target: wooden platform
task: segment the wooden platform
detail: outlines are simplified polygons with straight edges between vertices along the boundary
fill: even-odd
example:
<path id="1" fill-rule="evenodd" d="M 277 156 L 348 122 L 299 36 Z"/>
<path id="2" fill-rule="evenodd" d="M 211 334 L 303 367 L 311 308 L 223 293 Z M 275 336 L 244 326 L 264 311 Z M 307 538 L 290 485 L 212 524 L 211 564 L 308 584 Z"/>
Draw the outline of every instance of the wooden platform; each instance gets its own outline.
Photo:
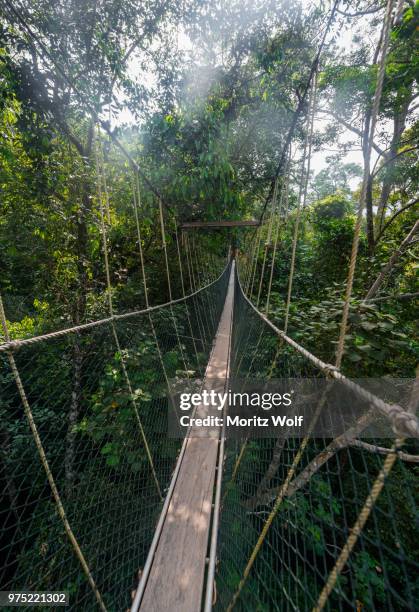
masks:
<path id="1" fill-rule="evenodd" d="M 140 610 L 144 612 L 199 612 L 204 588 L 207 551 L 211 520 L 212 506 L 220 432 L 218 427 L 211 432 L 213 437 L 196 437 L 198 431 L 192 429 L 185 445 L 174 487 L 158 541 L 145 582 L 139 590 L 143 591 L 132 610 Z M 214 345 L 205 375 L 204 388 L 223 392 L 227 384 L 227 378 L 234 296 L 234 263 L 233 261 L 227 294 Z M 197 406 L 196 416 L 205 416 L 206 406 Z"/>

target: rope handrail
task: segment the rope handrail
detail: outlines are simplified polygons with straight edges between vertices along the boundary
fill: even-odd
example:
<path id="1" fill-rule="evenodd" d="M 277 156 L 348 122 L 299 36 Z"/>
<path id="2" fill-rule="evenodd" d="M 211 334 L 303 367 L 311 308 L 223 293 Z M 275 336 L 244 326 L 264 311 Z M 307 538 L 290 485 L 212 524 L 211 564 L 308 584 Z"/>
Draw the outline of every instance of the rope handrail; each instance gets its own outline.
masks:
<path id="1" fill-rule="evenodd" d="M 385 416 L 391 421 L 396 433 L 402 433 L 409 436 L 415 437 L 419 437 L 419 420 L 416 416 L 405 410 L 400 406 L 396 404 L 390 404 L 379 398 L 348 378 L 343 374 L 333 365 L 325 362 L 306 349 L 286 334 L 271 322 L 251 301 L 244 292 L 241 284 L 240 277 L 237 270 L 237 277 L 239 288 L 245 300 L 262 320 L 279 336 L 287 343 L 308 359 L 313 365 L 330 377 L 341 382 Z"/>
<path id="2" fill-rule="evenodd" d="M 118 314 L 91 322 L 36 336 L 30 338 L 11 340 L 7 342 L 0 344 L 0 352 L 17 350 L 23 346 L 37 343 L 85 330 L 94 327 L 111 323 L 115 320 L 119 320 L 138 316 L 156 311 L 185 301 L 193 297 L 217 283 L 225 273 L 229 266 L 229 262 L 223 269 L 219 276 L 215 280 L 185 296 L 177 298 L 165 303 L 139 310 L 131 311 L 126 313 Z"/>

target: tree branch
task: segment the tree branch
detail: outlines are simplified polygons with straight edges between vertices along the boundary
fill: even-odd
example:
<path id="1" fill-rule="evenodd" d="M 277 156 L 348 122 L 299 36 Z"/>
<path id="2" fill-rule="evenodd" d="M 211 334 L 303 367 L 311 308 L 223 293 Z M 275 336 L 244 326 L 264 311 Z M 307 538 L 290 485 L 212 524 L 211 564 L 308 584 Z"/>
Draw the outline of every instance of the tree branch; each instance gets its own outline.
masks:
<path id="1" fill-rule="evenodd" d="M 374 8 L 368 9 L 364 11 L 360 11 L 353 13 L 347 13 L 347 12 L 336 9 L 336 12 L 347 17 L 354 17 L 366 15 L 371 14 L 378 12 L 383 9 L 381 8 L 383 7 L 378 7 Z"/>
<path id="2" fill-rule="evenodd" d="M 394 213 L 394 214 L 384 225 L 382 229 L 376 238 L 376 243 L 378 242 L 391 223 L 397 218 L 397 216 L 406 210 L 410 208 L 419 202 L 419 198 L 415 198 L 409 202 L 403 207 Z"/>
<path id="3" fill-rule="evenodd" d="M 419 297 L 419 292 L 415 292 L 411 293 L 408 293 L 392 295 L 383 296 L 376 298 L 372 298 L 368 300 L 364 300 L 364 301 L 375 302 L 383 302 L 393 300 L 405 300 L 414 298 Z"/>
<path id="4" fill-rule="evenodd" d="M 418 149 L 419 145 L 417 145 L 410 148 L 402 150 L 395 155 L 383 162 L 383 164 L 377 169 L 373 171 L 372 175 L 373 179 L 386 165 L 393 161 L 398 157 L 406 153 L 411 152 Z"/>
<path id="5" fill-rule="evenodd" d="M 363 138 L 363 134 L 362 131 L 346 121 L 336 113 L 330 109 L 323 110 L 319 109 L 317 112 L 328 114 L 332 116 L 347 129 L 351 131 L 361 138 Z M 372 142 L 372 146 L 377 153 L 381 156 L 385 155 L 385 151 L 379 147 L 376 143 Z"/>
<path id="6" fill-rule="evenodd" d="M 419 463 L 419 455 L 414 455 L 403 452 L 399 450 L 394 451 L 392 449 L 371 444 L 365 442 L 357 439 L 351 441 L 349 445 L 353 447 L 360 448 L 367 451 L 375 454 L 386 455 L 394 453 L 398 456 L 398 458 L 404 461 L 416 463 Z"/>
<path id="7" fill-rule="evenodd" d="M 260 217 L 260 223 L 262 223 L 267 206 L 273 196 L 276 181 L 280 174 L 286 159 L 287 153 L 295 131 L 299 117 L 303 109 L 307 95 L 309 91 L 314 76 L 318 68 L 321 56 L 330 27 L 334 18 L 339 0 L 335 0 L 330 14 L 328 18 L 322 39 L 313 62 L 311 66 L 309 75 L 300 100 L 294 113 L 291 122 L 280 156 L 278 164 L 270 185 L 269 191 L 264 203 Z"/>
<path id="8" fill-rule="evenodd" d="M 375 296 L 382 284 L 386 276 L 392 269 L 399 258 L 407 248 L 413 240 L 415 235 L 419 230 L 419 220 L 417 220 L 413 227 L 405 238 L 402 242 L 399 247 L 392 255 L 384 267 L 379 274 L 367 293 L 363 301 L 368 300 Z"/>
<path id="9" fill-rule="evenodd" d="M 334 440 L 310 462 L 302 472 L 292 480 L 286 491 L 284 492 L 284 496 L 289 497 L 294 494 L 307 483 L 314 474 L 331 458 L 340 450 L 348 446 L 370 423 L 373 420 L 375 411 L 371 409 L 357 420 L 354 426 L 348 429 Z M 246 501 L 246 506 L 252 510 L 261 505 L 265 505 L 269 503 L 278 496 L 284 484 L 267 491 L 263 495 L 255 496 Z"/>

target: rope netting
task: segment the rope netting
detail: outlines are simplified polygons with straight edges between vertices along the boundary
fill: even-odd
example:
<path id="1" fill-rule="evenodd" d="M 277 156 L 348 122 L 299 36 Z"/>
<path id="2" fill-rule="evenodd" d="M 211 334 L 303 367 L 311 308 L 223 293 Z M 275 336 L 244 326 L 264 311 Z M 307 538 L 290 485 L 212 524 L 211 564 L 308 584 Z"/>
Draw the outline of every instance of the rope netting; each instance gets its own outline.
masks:
<path id="1" fill-rule="evenodd" d="M 167 417 L 173 407 L 168 396 L 166 377 L 172 381 L 187 381 L 188 375 L 198 376 L 206 364 L 224 301 L 228 272 L 227 268 L 220 278 L 194 295 L 175 305 L 137 314 L 66 334 L 21 344 L 12 354 L 63 511 L 100 597 L 95 594 L 66 531 L 39 455 L 39 450 L 26 418 L 21 395 L 6 351 L 0 352 L 2 391 L 1 422 L 1 555 L 3 559 L 0 581 L 1 589 L 61 590 L 70 592 L 70 609 L 91 611 L 101 599 L 106 610 L 122 610 L 130 606 L 132 590 L 136 588 L 139 571 L 146 557 L 161 506 L 180 449 L 180 441 L 167 438 Z M 124 368 L 129 378 L 131 389 L 127 386 Z M 120 348 L 115 345 L 115 330 Z"/>
<path id="2" fill-rule="evenodd" d="M 315 436 L 256 439 L 227 439 L 216 580 L 217 602 L 216 609 L 297 611 L 318 609 L 339 610 L 414 610 L 419 594 L 418 572 L 419 566 L 414 543 L 418 537 L 419 520 L 415 464 L 398 457 L 379 496 L 372 504 L 365 528 L 353 529 L 388 457 L 373 451 L 374 446 L 391 450 L 393 440 L 369 439 L 365 449 L 357 438 L 367 426 L 363 420 L 357 429 L 335 439 Z M 237 281 L 231 370 L 233 378 L 255 380 L 306 378 L 324 378 L 325 373 L 296 349 L 283 340 L 249 302 Z M 349 537 L 356 531 L 356 542 L 329 596 L 317 607 L 321 593 Z M 417 440 L 409 443 L 410 452 L 418 452 Z M 354 387 L 353 402 L 362 401 Z"/>

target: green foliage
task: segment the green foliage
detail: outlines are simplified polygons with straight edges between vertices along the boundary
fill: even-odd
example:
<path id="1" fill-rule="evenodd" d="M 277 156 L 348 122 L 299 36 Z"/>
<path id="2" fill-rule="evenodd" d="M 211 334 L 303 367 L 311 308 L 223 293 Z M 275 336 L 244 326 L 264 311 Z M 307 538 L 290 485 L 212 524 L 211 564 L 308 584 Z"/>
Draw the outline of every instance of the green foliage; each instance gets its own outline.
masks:
<path id="1" fill-rule="evenodd" d="M 342 194 L 336 193 L 337 194 L 330 195 L 315 203 L 312 208 L 311 220 L 315 226 L 319 227 L 320 230 L 325 230 L 330 222 L 334 220 L 341 220 L 353 212 L 353 207 L 350 201 Z"/>
<path id="2" fill-rule="evenodd" d="M 109 125 L 163 198 L 173 296 L 182 294 L 174 230 L 179 220 L 247 219 L 259 216 L 307 78 L 327 16 L 327 8 L 302 6 L 295 0 L 280 3 L 233 0 L 227 4 L 190 0 L 141 3 L 117 0 L 74 2 L 37 0 L 26 7 L 29 22 L 55 59 L 76 82 L 80 98 L 24 34 L 14 16 L 5 11 L 0 17 L 0 282 L 12 338 L 23 338 L 109 315 L 92 136 L 94 124 L 85 103 L 86 99 Z M 24 352 L 16 357 L 25 369 L 39 433 L 50 441 L 47 452 L 76 531 L 84 541 L 89 561 L 105 568 L 110 558 L 120 559 L 120 543 L 134 541 L 135 557 L 121 563 L 116 576 L 98 576 L 107 584 L 121 584 L 126 597 L 147 549 L 157 512 L 156 498 L 131 396 L 127 389 L 120 358 L 125 358 L 142 423 L 151 436 L 150 451 L 167 468 L 162 476 L 166 485 L 178 452 L 178 443 L 165 438 L 166 390 L 155 342 L 145 327 L 127 332 L 120 355 L 108 339 L 82 337 L 72 344 L 50 342 L 42 353 Z M 363 146 L 377 75 L 369 37 L 362 37 L 356 50 L 348 52 L 329 43 L 322 56 L 317 105 L 328 118 L 324 129 L 314 124 L 313 151 L 340 150 L 326 159 L 327 167 L 309 179 L 308 207 L 302 213 L 290 312 L 289 333 L 313 353 L 332 363 L 339 331 L 347 271 L 354 229 L 362 168 L 346 159 L 346 152 Z M 413 224 L 417 209 L 400 210 L 414 197 L 418 176 L 416 141 L 419 127 L 411 109 L 415 94 L 418 2 L 405 8 L 401 21 L 393 25 L 374 151 L 383 151 L 372 176 L 371 201 L 374 229 L 386 229 L 368 255 L 363 224 L 342 369 L 348 376 L 412 376 L 416 365 L 415 304 L 408 301 L 362 304 L 363 296 Z M 30 584 L 48 590 L 61 579 L 66 542 L 45 487 L 7 358 L 0 357 L 0 382 L 8 391 L 0 409 L 1 465 L 8 505 L 12 485 L 24 492 L 14 502 L 33 513 L 18 515 L 14 532 L 7 524 L 3 537 L 21 540 L 20 525 L 31 524 L 36 537 L 18 552 L 14 562 Z M 107 227 L 113 303 L 117 312 L 143 308 L 145 298 L 132 205 L 132 175 L 122 154 L 102 135 L 110 204 Z M 334 530 L 348 510 L 337 483 L 320 473 L 310 482 L 310 496 L 303 490 L 284 502 L 277 520 L 285 538 L 298 525 L 292 558 L 287 560 L 296 584 L 305 583 L 312 594 L 319 590 L 318 577 L 307 578 L 296 551 L 304 550 L 313 566 L 327 558 L 331 565 Z M 250 440 L 243 462 L 245 477 L 228 491 L 229 543 L 241 562 L 232 562 L 225 584 L 233 592 L 265 518 L 234 513 L 252 486 L 264 457 L 262 444 Z M 305 138 L 305 108 L 293 136 L 287 224 L 281 224 L 273 278 L 270 315 L 280 327 L 284 321 L 297 201 L 301 183 L 299 158 Z M 139 223 L 152 305 L 169 300 L 156 196 L 142 180 Z M 403 593 L 408 588 L 396 562 L 387 560 L 384 568 L 376 546 L 353 552 L 351 563 L 355 594 L 366 608 L 385 606 L 385 572 L 392 574 Z M 181 352 L 193 353 L 186 319 L 175 309 L 182 346 L 176 345 L 170 315 L 156 315 L 157 336 L 170 338 L 161 353 L 169 377 L 181 377 L 205 364 L 209 346 L 198 346 L 198 364 L 183 363 Z M 274 581 L 263 551 L 256 574 L 250 576 L 245 590 L 252 610 L 269 610 L 264 600 L 283 601 L 290 575 L 281 566 Z M 392 498 L 401 500 L 396 526 L 405 551 L 414 556 L 407 526 L 414 520 L 406 495 L 414 488 L 413 470 L 405 469 L 390 484 Z M 416 255 L 412 244 L 387 279 L 382 291 L 391 295 L 415 291 Z M 132 540 L 132 524 L 121 524 L 122 505 L 149 509 L 142 495 L 150 480 L 153 490 L 143 538 Z M 215 232 L 196 240 L 215 270 L 225 256 L 226 234 Z M 278 342 L 272 337 L 262 347 L 254 376 L 266 377 Z M 83 597 L 87 591 L 79 566 L 73 561 L 65 589 Z M 93 520 L 92 507 L 107 513 L 115 535 L 106 552 L 98 549 L 110 526 Z M 65 471 L 73 440 L 81 448 L 76 486 Z M 362 465 L 358 472 L 342 470 L 346 485 L 367 494 Z M 381 517 L 382 540 L 390 550 L 398 545 Z M 120 123 L 120 110 L 129 110 L 140 128 Z M 342 574 L 334 595 L 336 608 L 339 595 L 352 587 Z M 266 295 L 270 251 L 261 290 L 261 305 Z M 193 270 L 198 284 L 208 281 L 205 270 Z M 78 379 L 78 349 L 87 382 Z M 239 231 L 234 237 L 245 252 L 249 245 Z M 79 405 L 73 422 L 68 410 L 75 397 Z M 299 609 L 306 609 L 303 590 L 296 596 Z M 186 291 L 195 289 L 184 265 Z M 182 50 L 181 38 L 190 39 L 192 52 Z M 394 513 L 388 500 L 381 501 L 384 514 Z M 265 248 L 261 241 L 257 271 L 261 269 Z M 272 535 L 265 548 L 282 546 Z M 383 223 L 375 211 L 384 199 Z M 126 600 L 116 602 L 113 609 L 126 609 Z M 250 349 L 242 367 L 251 367 Z"/>

